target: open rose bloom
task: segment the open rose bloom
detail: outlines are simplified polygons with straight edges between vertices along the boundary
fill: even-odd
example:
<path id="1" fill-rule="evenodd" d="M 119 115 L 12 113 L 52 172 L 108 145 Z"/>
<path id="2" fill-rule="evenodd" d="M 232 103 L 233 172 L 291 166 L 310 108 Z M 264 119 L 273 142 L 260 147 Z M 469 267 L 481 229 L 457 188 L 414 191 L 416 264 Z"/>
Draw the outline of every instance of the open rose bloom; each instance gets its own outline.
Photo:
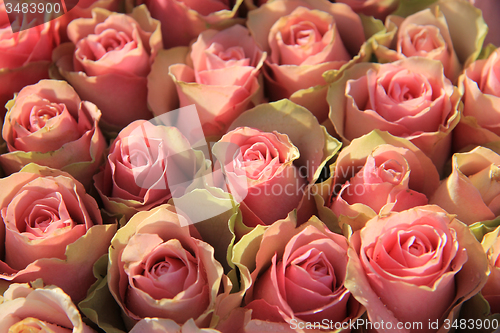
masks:
<path id="1" fill-rule="evenodd" d="M 0 156 L 0 163 L 5 172 L 9 174 L 19 171 L 26 164 L 33 163 L 63 170 L 69 173 L 90 189 L 89 178 L 94 174 L 102 162 L 106 145 L 105 140 L 98 126 L 101 114 L 95 105 L 89 102 L 83 102 L 70 85 L 63 81 L 49 80 L 43 80 L 36 84 L 25 87 L 7 106 L 9 110 L 5 119 L 2 135 L 7 144 L 9 152 Z"/>
<path id="2" fill-rule="evenodd" d="M 349 261 L 347 270 L 346 287 L 360 303 L 366 307 L 370 321 L 392 323 L 392 327 L 397 327 L 397 323 L 416 322 L 428 323 L 438 320 L 441 324 L 445 318 L 456 318 L 462 302 L 477 293 L 486 281 L 488 273 L 488 265 L 481 247 L 469 230 L 466 225 L 456 219 L 437 206 L 430 205 L 390 214 L 386 216 L 378 216 L 367 222 L 364 228 L 354 233 L 350 238 L 352 247 L 349 251 Z M 424 325 L 422 332 L 435 332 L 431 328 Z M 378 332 L 392 332 L 388 329 Z M 411 332 L 407 329 L 399 332 Z"/>

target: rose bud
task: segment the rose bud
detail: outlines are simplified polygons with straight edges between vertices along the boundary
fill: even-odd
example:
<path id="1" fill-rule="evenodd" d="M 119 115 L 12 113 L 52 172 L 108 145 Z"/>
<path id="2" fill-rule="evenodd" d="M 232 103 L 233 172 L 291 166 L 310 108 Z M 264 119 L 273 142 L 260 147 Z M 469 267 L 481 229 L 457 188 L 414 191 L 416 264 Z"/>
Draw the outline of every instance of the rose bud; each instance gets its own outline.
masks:
<path id="1" fill-rule="evenodd" d="M 492 220 L 500 215 L 500 170 L 498 166 L 500 165 L 500 155 L 487 148 L 481 147 L 477 147 L 471 151 L 466 153 L 457 153 L 453 155 L 452 162 L 452 172 L 450 176 L 442 182 L 430 200 L 430 203 L 438 205 L 451 214 L 456 214 L 458 219 L 469 225 L 481 221 Z"/>
<path id="2" fill-rule="evenodd" d="M 116 229 L 116 225 L 103 225 L 99 209 L 95 200 L 87 193 L 82 185 L 65 172 L 33 164 L 29 164 L 20 171 L 0 180 L 0 186 L 4 189 L 0 194 L 1 227 L 0 232 L 0 279 L 12 282 L 28 282 L 41 278 L 45 284 L 53 284 L 58 286 L 76 302 L 82 300 L 95 279 L 92 268 L 96 260 L 106 253 L 110 241 Z"/>
<path id="3" fill-rule="evenodd" d="M 422 57 L 411 57 L 392 63 L 383 64 L 369 63 L 360 63 L 345 71 L 338 79 L 329 86 L 328 99 L 330 106 L 330 118 L 337 133 L 346 144 L 352 140 L 376 129 L 407 139 L 429 156 L 440 172 L 451 151 L 451 132 L 459 121 L 460 93 L 444 75 L 442 63 Z"/>
<path id="4" fill-rule="evenodd" d="M 320 89 L 309 92 L 304 90 L 318 86 L 327 84 L 321 75 L 326 71 L 339 69 L 360 53 L 361 46 L 366 40 L 361 19 L 345 4 L 331 3 L 325 0 L 299 0 L 289 1 L 279 0 L 269 2 L 255 10 L 251 11 L 248 16 L 248 26 L 258 45 L 269 55 L 265 63 L 264 71 L 266 83 L 266 95 L 273 101 L 285 98 L 289 98 L 293 101 L 306 107 L 316 116 L 321 124 L 328 116 L 328 108 L 325 102 L 326 89 Z M 302 98 L 308 99 L 309 103 L 303 104 Z M 311 93 L 309 97 L 302 96 Z"/>
<path id="5" fill-rule="evenodd" d="M 201 33 L 196 41 L 191 47 L 175 48 L 159 53 L 154 65 L 152 73 L 148 78 L 151 89 L 148 98 L 154 114 L 158 115 L 177 108 L 195 104 L 205 136 L 219 136 L 226 132 L 228 125 L 244 111 L 263 101 L 262 90 L 259 83 L 259 77 L 260 69 L 266 56 L 257 46 L 246 28 L 236 25 L 222 31 L 208 30 Z M 182 121 L 190 122 L 192 119 L 183 119 Z M 171 101 L 179 101 L 178 105 Z"/>
<path id="6" fill-rule="evenodd" d="M 102 119 L 110 130 L 119 130 L 131 122 L 138 119 L 150 119 L 152 115 L 147 106 L 147 76 L 151 69 L 151 65 L 162 43 L 159 22 L 151 18 L 145 6 L 139 6 L 129 15 L 110 12 L 104 9 L 94 8 L 92 18 L 82 18 L 73 20 L 68 26 L 68 35 L 71 42 L 63 44 L 54 51 L 53 59 L 56 65 L 53 76 L 60 76 L 69 82 L 75 89 L 82 99 L 90 101 L 97 105 L 102 113 Z"/>
<path id="7" fill-rule="evenodd" d="M 395 328 L 400 328 L 397 332 L 437 332 L 435 328 L 427 324 L 439 321 L 440 328 L 444 331 L 444 319 L 451 323 L 457 318 L 462 303 L 479 292 L 486 281 L 488 273 L 488 265 L 483 251 L 479 243 L 465 225 L 437 206 L 429 205 L 373 218 L 362 229 L 355 232 L 349 239 L 352 247 L 348 250 L 349 257 L 345 286 L 359 302 L 366 307 L 369 320 L 374 323 L 386 323 L 378 332 L 383 333 L 394 332 Z M 413 323 L 410 329 L 407 323 Z"/>
<path id="8" fill-rule="evenodd" d="M 302 196 L 301 188 L 306 185 L 306 179 L 299 174 L 299 169 L 292 163 L 300 157 L 298 150 L 290 141 L 287 135 L 276 132 L 264 132 L 248 127 L 239 127 L 227 133 L 213 147 L 213 152 L 222 166 L 226 181 L 229 187 L 230 192 L 246 205 L 264 224 L 268 225 L 287 216 L 290 211 L 297 207 Z M 287 200 L 282 200 L 284 194 Z M 230 144 L 229 148 L 225 144 Z"/>
<path id="9" fill-rule="evenodd" d="M 296 215 L 292 213 L 286 219 L 278 221 L 267 227 L 258 227 L 241 239 L 233 248 L 233 261 L 240 267 L 246 267 L 250 271 L 242 270 L 242 279 L 244 286 L 249 273 L 251 286 L 247 291 L 244 301 L 245 309 L 251 309 L 251 319 L 269 322 L 295 328 L 308 322 L 324 322 L 341 323 L 345 321 L 355 320 L 365 311 L 353 298 L 344 285 L 346 273 L 348 243 L 344 236 L 331 232 L 316 216 L 296 228 Z"/>
<path id="10" fill-rule="evenodd" d="M 479 11 L 472 6 L 466 1 L 438 1 L 437 3 L 406 17 L 407 18 L 392 15 L 387 18 L 386 26 L 392 38 L 391 46 L 381 45 L 374 45 L 374 52 L 379 62 L 391 62 L 413 56 L 418 56 L 436 60 L 443 64 L 445 76 L 455 84 L 464 65 L 468 66 L 481 53 L 482 41 L 486 32 L 486 26 Z"/>
<path id="11" fill-rule="evenodd" d="M 73 303 L 68 295 L 63 292 L 59 287 L 53 286 L 49 286 L 33 289 L 27 284 L 11 284 L 3 296 L 3 302 L 0 303 L 0 327 L 2 327 L 2 331 L 11 333 L 32 332 L 83 333 L 92 333 L 96 332 L 84 323 L 78 309 Z"/>
<path id="12" fill-rule="evenodd" d="M 51 21 L 16 33 L 12 32 L 11 25 L 6 10 L 5 4 L 2 0 L 0 4 L 0 116 L 2 120 L 6 112 L 5 105 L 20 90 L 25 86 L 35 83 L 42 79 L 48 79 L 49 75 L 48 70 L 51 63 L 52 50 L 60 44 L 59 31 L 59 23 L 55 21 Z M 19 27 L 26 22 L 15 21 L 13 24 Z"/>
<path id="13" fill-rule="evenodd" d="M 118 135 L 111 145 L 107 161 L 99 173 L 94 176 L 94 184 L 103 202 L 105 209 L 112 214 L 123 214 L 126 220 L 139 211 L 144 211 L 168 202 L 173 196 L 178 197 L 182 196 L 189 185 L 210 172 L 209 166 L 206 161 L 203 153 L 192 149 L 190 143 L 177 128 L 154 124 L 143 120 L 138 120 L 125 127 Z"/>
<path id="14" fill-rule="evenodd" d="M 9 110 L 7 114 L 3 125 L 2 136 L 8 147 L 9 153 L 0 155 L 0 163 L 4 171 L 9 174 L 19 171 L 22 167 L 31 162 L 68 172 L 89 189 L 91 185 L 91 178 L 103 161 L 106 142 L 98 126 L 101 114 L 95 105 L 89 102 L 82 102 L 72 87 L 64 81 L 48 80 L 43 80 L 36 84 L 25 87 L 18 94 L 7 106 Z"/>
<path id="15" fill-rule="evenodd" d="M 359 229 L 370 219 L 379 214 L 384 214 L 390 211 L 400 211 L 426 204 L 439 185 L 439 175 L 431 160 L 409 141 L 375 130 L 369 134 L 353 140 L 350 145 L 341 151 L 335 163 L 331 209 L 339 218 L 340 223 L 347 223 L 355 230 Z"/>
<path id="16" fill-rule="evenodd" d="M 170 319 L 182 326 L 191 319 L 201 328 L 208 327 L 216 310 L 216 305 L 225 294 L 218 295 L 223 277 L 223 268 L 214 258 L 214 250 L 210 245 L 198 239 L 194 228 L 188 228 L 190 222 L 176 212 L 174 206 L 166 204 L 145 212 L 140 212 L 133 216 L 125 226 L 118 230 L 109 248 L 108 281 L 109 289 L 123 311 L 126 326 L 129 329 L 143 318 L 152 317 Z"/>
<path id="17" fill-rule="evenodd" d="M 459 88 L 463 93 L 463 101 L 464 105 L 462 118 L 454 132 L 453 138 L 455 150 L 460 150 L 468 145 L 483 145 L 489 142 L 500 141 L 500 122 L 499 118 L 500 114 L 500 49 L 496 49 L 487 59 L 478 60 L 468 67 L 459 79 Z"/>

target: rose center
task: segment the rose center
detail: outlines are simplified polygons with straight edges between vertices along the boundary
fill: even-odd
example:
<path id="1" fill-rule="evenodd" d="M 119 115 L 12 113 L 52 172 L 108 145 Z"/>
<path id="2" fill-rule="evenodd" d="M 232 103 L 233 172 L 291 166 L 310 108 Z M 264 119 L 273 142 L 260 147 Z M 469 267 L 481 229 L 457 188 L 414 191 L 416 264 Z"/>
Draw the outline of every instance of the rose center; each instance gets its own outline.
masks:
<path id="1" fill-rule="evenodd" d="M 240 60 L 245 59 L 245 53 L 244 49 L 240 46 L 234 46 L 218 53 L 219 58 L 224 61 L 236 60 Z"/>
<path id="2" fill-rule="evenodd" d="M 437 38 L 436 33 L 439 33 L 435 27 L 422 27 L 416 31 L 413 35 L 411 39 L 413 45 L 416 51 L 429 53 L 440 46 L 438 42 L 437 43 Z M 428 29 L 434 28 L 432 31 Z"/>
<path id="3" fill-rule="evenodd" d="M 290 27 L 290 32 L 288 40 L 284 40 L 284 42 L 289 45 L 306 45 L 317 42 L 321 41 L 322 36 L 317 27 L 311 22 L 305 21 L 307 22 L 301 22 Z"/>
<path id="4" fill-rule="evenodd" d="M 395 185 L 401 182 L 403 174 L 403 168 L 399 162 L 393 159 L 390 159 L 383 163 L 377 170 L 377 174 L 383 182 L 387 182 Z"/>
<path id="5" fill-rule="evenodd" d="M 91 54 L 87 54 L 87 56 L 91 56 L 91 60 L 95 61 L 100 59 L 111 51 L 118 51 L 123 49 L 128 43 L 137 44 L 134 40 L 123 31 L 117 31 L 113 29 L 108 29 L 97 35 L 90 35 L 86 38 L 87 40 L 87 44 L 91 50 Z M 138 45 L 130 45 L 134 48 Z"/>
<path id="6" fill-rule="evenodd" d="M 39 130 L 45 126 L 48 120 L 59 115 L 63 112 L 65 107 L 63 104 L 51 103 L 47 102 L 47 104 L 41 106 L 37 105 L 32 108 L 30 114 L 29 122 L 29 126 L 28 130 L 31 132 L 35 132 Z"/>

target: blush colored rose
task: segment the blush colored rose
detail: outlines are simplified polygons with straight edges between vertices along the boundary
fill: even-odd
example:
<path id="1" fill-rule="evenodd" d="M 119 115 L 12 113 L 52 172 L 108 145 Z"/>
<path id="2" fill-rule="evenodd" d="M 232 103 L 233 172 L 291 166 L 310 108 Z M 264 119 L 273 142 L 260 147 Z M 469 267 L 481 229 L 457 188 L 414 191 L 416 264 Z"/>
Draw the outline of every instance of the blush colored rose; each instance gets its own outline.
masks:
<path id="1" fill-rule="evenodd" d="M 36 83 L 40 80 L 49 78 L 48 70 L 51 62 L 52 50 L 60 44 L 59 33 L 59 23 L 54 21 L 49 22 L 17 33 L 12 32 L 6 11 L 5 5 L 2 1 L 0 4 L 0 115 L 2 119 L 6 112 L 5 105 L 15 94 L 25 86 Z M 23 22 L 15 21 L 13 25 L 21 25 Z"/>
<path id="2" fill-rule="evenodd" d="M 195 104 L 205 136 L 216 135 L 222 135 L 226 131 L 228 126 L 238 115 L 262 101 L 262 90 L 259 83 L 259 72 L 266 55 L 257 46 L 246 28 L 236 25 L 223 31 L 209 30 L 202 32 L 192 46 L 186 59 L 167 67 L 161 65 L 162 61 L 168 61 L 183 49 L 175 48 L 159 54 L 158 65 L 150 77 L 149 85 L 162 87 L 166 85 L 165 80 L 170 78 L 163 76 L 168 73 L 175 84 L 172 88 L 177 90 L 180 107 Z M 169 110 L 162 107 L 154 107 L 167 97 L 165 89 L 150 91 L 149 101 L 155 114 L 160 114 Z M 190 118 L 182 121 L 191 122 Z"/>
<path id="3" fill-rule="evenodd" d="M 475 222 L 482 221 L 491 220 L 500 215 L 500 155 L 487 148 L 482 147 L 478 147 L 467 153 L 457 153 L 453 155 L 452 164 L 452 172 L 450 176 L 443 181 L 431 199 L 430 203 L 436 204 L 452 214 L 456 214 L 458 219 L 469 225 Z"/>
<path id="4" fill-rule="evenodd" d="M 229 1 L 231 0 L 137 0 L 135 1 L 127 1 L 127 7 L 130 8 L 134 5 L 145 4 L 154 18 L 160 20 L 162 32 L 164 49 L 168 49 L 177 46 L 187 46 L 191 41 L 195 39 L 204 31 L 208 29 L 216 29 L 220 30 L 232 25 L 241 21 L 241 19 L 234 18 L 243 0 Z"/>
<path id="5" fill-rule="evenodd" d="M 239 127 L 225 134 L 213 147 L 213 152 L 222 166 L 230 192 L 246 205 L 264 224 L 269 225 L 279 219 L 286 217 L 291 210 L 297 207 L 302 196 L 301 188 L 306 185 L 306 179 L 301 176 L 298 169 L 293 163 L 300 155 L 298 150 L 290 141 L 288 136 L 275 132 L 264 132 L 248 127 Z M 286 200 L 281 199 L 285 196 Z"/>
<path id="6" fill-rule="evenodd" d="M 426 205 L 430 197 L 439 186 L 439 175 L 431 160 L 416 147 L 406 140 L 394 137 L 385 132 L 375 131 L 367 135 L 353 140 L 350 145 L 342 150 L 337 159 L 335 166 L 331 208 L 341 221 L 348 222 L 354 230 L 363 227 L 363 223 L 381 213 L 386 213 L 390 211 L 401 211 L 417 206 Z"/>
<path id="7" fill-rule="evenodd" d="M 190 144 L 177 128 L 160 125 L 154 125 L 148 121 L 138 120 L 125 127 L 111 145 L 108 157 L 104 167 L 94 178 L 94 183 L 106 210 L 115 214 L 124 214 L 126 220 L 139 211 L 147 210 L 168 202 L 173 196 L 180 197 L 193 181 L 207 173 L 208 169 L 203 153 L 192 149 Z"/>
<path id="8" fill-rule="evenodd" d="M 378 19 L 384 20 L 386 17 L 388 15 L 396 10 L 399 4 L 399 0 L 336 0 L 340 3 L 344 3 L 348 5 L 357 13 L 361 13 L 368 16 L 372 16 Z"/>
<path id="9" fill-rule="evenodd" d="M 441 0 L 422 10 L 415 12 L 405 18 L 391 15 L 385 20 L 389 35 L 394 36 L 390 48 L 383 45 L 374 45 L 374 52 L 380 62 L 392 62 L 409 56 L 420 56 L 439 61 L 443 64 L 445 76 L 455 84 L 463 66 L 467 66 L 475 60 L 481 51 L 482 45 L 482 40 L 485 36 L 487 27 L 481 17 L 481 13 L 466 1 L 451 1 Z"/>
<path id="10" fill-rule="evenodd" d="M 55 71 L 73 86 L 82 99 L 90 101 L 97 105 L 102 113 L 102 120 L 113 129 L 121 129 L 131 122 L 138 119 L 148 119 L 152 116 L 147 107 L 147 76 L 151 69 L 151 65 L 158 51 L 161 47 L 161 35 L 159 22 L 151 18 L 145 6 L 136 8 L 130 15 L 115 13 L 99 8 L 94 8 L 92 18 L 84 18 L 73 20 L 68 26 L 68 36 L 72 43 L 65 43 L 55 50 L 53 57 L 57 67 Z"/>
<path id="11" fill-rule="evenodd" d="M 266 94 L 272 100 L 278 100 L 284 98 L 289 98 L 297 91 L 325 84 L 322 74 L 326 71 L 339 69 L 360 52 L 361 45 L 365 42 L 365 36 L 360 18 L 347 6 L 343 4 L 331 3 L 325 0 L 304 0 L 284 1 L 270 1 L 248 14 L 248 27 L 257 42 L 269 55 L 265 63 Z M 324 89 L 316 94 L 311 107 L 307 106 L 318 118 L 320 122 L 327 118 L 327 105 L 319 102 L 325 99 L 326 90 Z"/>
<path id="12" fill-rule="evenodd" d="M 8 105 L 9 110 L 5 118 L 2 132 L 2 136 L 7 144 L 9 152 L 0 156 L 0 163 L 4 171 L 9 174 L 19 171 L 23 166 L 31 162 L 66 171 L 89 188 L 91 178 L 103 160 L 106 143 L 98 125 L 101 114 L 95 105 L 89 102 L 82 102 L 72 87 L 64 81 L 48 80 L 43 80 L 36 84 L 25 87 L 18 94 Z"/>
<path id="13" fill-rule="evenodd" d="M 330 232 L 325 225 L 315 217 L 297 228 L 292 213 L 287 219 L 278 221 L 261 232 L 256 229 L 235 245 L 233 258 L 241 258 L 243 266 L 253 262 L 250 266 L 252 284 L 245 297 L 245 309 L 252 309 L 251 320 L 261 320 L 273 323 L 281 323 L 290 326 L 298 323 L 311 322 L 320 322 L 324 319 L 337 323 L 352 319 L 362 314 L 363 310 L 350 294 L 344 285 L 346 273 L 348 243 L 344 236 Z M 250 237 L 259 235 L 258 246 L 245 247 Z"/>
<path id="14" fill-rule="evenodd" d="M 350 238 L 349 260 L 347 268 L 346 287 L 360 303 L 366 307 L 369 319 L 373 322 L 386 322 L 385 329 L 379 329 L 379 333 L 392 332 L 388 327 L 397 327 L 398 323 L 419 322 L 424 323 L 421 332 L 436 332 L 427 323 L 446 318 L 451 321 L 458 313 L 461 303 L 476 294 L 486 282 L 488 269 L 486 259 L 479 243 L 465 225 L 437 206 L 428 205 L 384 216 L 378 216 L 367 222 L 364 228 L 354 233 Z M 411 332 L 407 328 L 399 332 Z"/>
<path id="15" fill-rule="evenodd" d="M 4 332 L 10 332 L 14 333 L 29 332 L 86 333 L 96 332 L 84 323 L 78 309 L 73 303 L 68 295 L 64 293 L 61 289 L 55 286 L 48 286 L 41 288 L 32 288 L 27 284 L 13 284 L 5 291 L 0 307 L 0 326 Z"/>
<path id="16" fill-rule="evenodd" d="M 60 287 L 76 301 L 83 299 L 89 287 L 95 280 L 92 271 L 93 263 L 105 253 L 116 228 L 116 225 L 103 225 L 99 209 L 95 200 L 85 192 L 83 186 L 66 173 L 34 164 L 30 164 L 18 172 L 0 180 L 0 186 L 4 189 L 0 195 L 0 209 L 2 224 L 0 231 L 0 279 L 12 282 L 27 282 L 42 278 L 45 284 L 54 284 Z M 85 253 L 81 256 L 74 253 Z"/>
<path id="17" fill-rule="evenodd" d="M 230 171 L 226 173 L 226 180 L 229 184 L 229 190 L 245 201 L 240 206 L 243 216 L 243 224 L 250 227 L 260 224 L 269 224 L 286 216 L 292 209 L 297 208 L 301 223 L 305 222 L 314 214 L 312 206 L 316 205 L 308 199 L 314 200 L 308 191 L 320 177 L 324 166 L 335 156 L 341 145 L 337 140 L 327 133 L 325 128 L 319 124 L 317 118 L 305 108 L 286 99 L 280 101 L 261 104 L 241 114 L 231 125 L 224 139 L 215 145 L 213 151 L 218 160 Z M 245 197 L 246 193 L 238 195 L 239 191 L 233 191 L 239 187 L 248 189 L 249 195 Z M 239 155 L 238 152 L 248 151 L 247 155 Z M 234 147 L 242 147 L 235 151 Z M 241 235 L 237 229 L 236 235 Z"/>
<path id="18" fill-rule="evenodd" d="M 463 94 L 463 116 L 454 133 L 454 145 L 457 151 L 469 145 L 483 145 L 489 142 L 500 141 L 500 49 L 496 49 L 487 59 L 478 60 L 468 67 L 460 77 L 459 82 L 459 87 Z"/>
<path id="19" fill-rule="evenodd" d="M 460 94 L 448 79 L 444 77 L 442 64 L 436 61 L 419 57 L 411 57 L 392 63 L 382 64 L 360 63 L 345 71 L 341 77 L 329 86 L 328 101 L 330 105 L 330 118 L 337 132 L 346 143 L 375 129 L 387 131 L 393 135 L 408 139 L 432 159 L 440 172 L 451 151 L 451 132 L 459 120 Z"/>
<path id="20" fill-rule="evenodd" d="M 214 258 L 213 248 L 208 244 L 192 236 L 186 220 L 175 212 L 174 205 L 163 205 L 150 211 L 136 213 L 129 222 L 116 233 L 109 251 L 108 278 L 109 289 L 124 312 L 129 329 L 140 320 L 147 317 L 169 318 L 181 326 L 192 318 L 198 327 L 208 327 L 214 314 L 217 297 L 223 276 L 223 268 Z"/>
<path id="21" fill-rule="evenodd" d="M 482 242 L 483 248 L 488 258 L 489 266 L 491 272 L 486 283 L 480 292 L 490 305 L 490 313 L 500 313 L 500 262 L 499 258 L 500 252 L 500 241 L 499 237 L 500 227 L 485 235 Z"/>

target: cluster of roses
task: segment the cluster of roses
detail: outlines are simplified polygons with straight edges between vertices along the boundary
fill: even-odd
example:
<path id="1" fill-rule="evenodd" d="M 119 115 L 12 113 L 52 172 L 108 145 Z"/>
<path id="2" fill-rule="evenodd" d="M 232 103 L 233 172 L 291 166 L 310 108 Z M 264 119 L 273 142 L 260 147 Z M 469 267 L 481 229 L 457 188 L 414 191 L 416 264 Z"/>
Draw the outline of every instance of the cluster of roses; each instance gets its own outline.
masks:
<path id="1" fill-rule="evenodd" d="M 490 19 L 500 15 L 499 2 L 456 0 L 342 0 L 234 0 L 84 0 L 64 16 L 13 34 L 4 3 L 0 3 L 0 101 L 3 118 L 0 190 L 0 332 L 220 332 L 225 333 L 365 331 L 349 324 L 364 319 L 377 332 L 445 332 L 451 329 L 491 332 L 500 325 L 500 54 L 498 35 Z"/>

